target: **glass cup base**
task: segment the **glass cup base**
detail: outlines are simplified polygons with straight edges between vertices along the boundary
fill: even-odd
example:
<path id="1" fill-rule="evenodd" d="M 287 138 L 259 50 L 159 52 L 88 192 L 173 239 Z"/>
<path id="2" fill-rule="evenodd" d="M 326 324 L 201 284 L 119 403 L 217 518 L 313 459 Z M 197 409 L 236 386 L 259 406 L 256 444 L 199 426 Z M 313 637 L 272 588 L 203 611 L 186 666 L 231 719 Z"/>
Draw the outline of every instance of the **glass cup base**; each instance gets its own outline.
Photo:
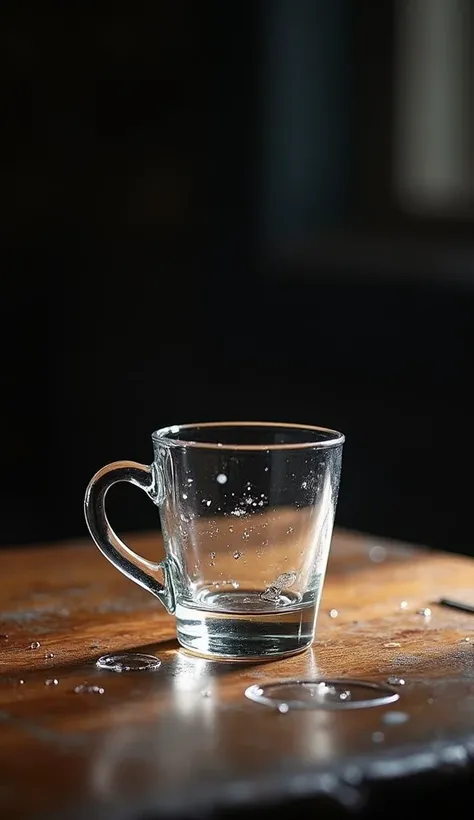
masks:
<path id="1" fill-rule="evenodd" d="M 264 660 L 299 653 L 311 646 L 314 637 L 316 605 L 312 603 L 308 605 L 291 606 L 281 609 L 267 609 L 244 611 L 223 611 L 186 606 L 178 603 L 176 611 L 176 623 L 178 640 L 182 647 L 191 652 L 202 656 L 233 660 Z"/>

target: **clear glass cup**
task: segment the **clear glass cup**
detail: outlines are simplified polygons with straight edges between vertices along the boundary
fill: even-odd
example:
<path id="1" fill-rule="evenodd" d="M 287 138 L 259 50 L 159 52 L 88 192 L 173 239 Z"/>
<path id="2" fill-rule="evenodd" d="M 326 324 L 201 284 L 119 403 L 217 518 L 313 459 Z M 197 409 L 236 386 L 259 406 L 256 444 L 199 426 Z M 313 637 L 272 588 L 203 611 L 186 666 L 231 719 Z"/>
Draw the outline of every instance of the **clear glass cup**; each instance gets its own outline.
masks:
<path id="1" fill-rule="evenodd" d="M 115 462 L 101 469 L 91 480 L 85 495 L 85 517 L 92 537 L 101 551 L 120 571 L 157 596 L 170 613 L 175 613 L 178 640 L 185 649 L 208 657 L 241 660 L 268 658 L 300 652 L 312 644 L 330 547 L 339 486 L 344 435 L 336 431 L 307 425 L 254 422 L 221 422 L 166 427 L 152 434 L 154 460 L 151 467 L 133 462 Z M 104 502 L 108 487 L 119 481 L 128 481 L 145 490 L 159 509 L 166 556 L 160 563 L 149 562 L 129 549 L 112 530 L 106 516 Z"/>

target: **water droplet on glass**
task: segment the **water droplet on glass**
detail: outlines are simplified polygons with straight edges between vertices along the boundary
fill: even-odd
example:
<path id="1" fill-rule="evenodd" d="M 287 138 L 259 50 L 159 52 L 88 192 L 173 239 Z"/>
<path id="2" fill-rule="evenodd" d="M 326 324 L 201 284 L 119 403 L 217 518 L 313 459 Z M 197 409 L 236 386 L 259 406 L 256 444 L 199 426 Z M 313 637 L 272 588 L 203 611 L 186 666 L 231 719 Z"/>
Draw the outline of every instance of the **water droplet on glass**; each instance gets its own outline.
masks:
<path id="1" fill-rule="evenodd" d="M 329 709 L 342 710 L 362 708 L 384 705 L 395 702 L 400 697 L 398 693 L 386 685 L 371 682 L 336 679 L 335 680 L 303 681 L 299 680 L 265 684 L 254 684 L 246 689 L 245 694 L 249 699 L 261 704 L 278 709 L 283 705 L 291 709 Z"/>
<path id="2" fill-rule="evenodd" d="M 34 641 L 30 644 L 29 648 L 32 650 L 35 650 L 41 647 L 39 646 L 41 645 L 39 641 Z"/>
<path id="3" fill-rule="evenodd" d="M 278 602 L 280 597 L 281 590 L 275 586 L 271 585 L 266 587 L 264 591 L 259 595 L 262 600 L 273 602 Z"/>
<path id="4" fill-rule="evenodd" d="M 384 643 L 384 645 L 385 648 L 398 648 L 402 645 L 400 643 L 396 642 L 388 642 Z"/>
<path id="5" fill-rule="evenodd" d="M 183 492 L 182 497 L 185 500 L 187 500 L 188 496 L 185 492 L 184 494 Z"/>
<path id="6" fill-rule="evenodd" d="M 425 617 L 430 617 L 432 613 L 430 608 L 427 607 L 420 610 L 416 613 Z"/>
<path id="7" fill-rule="evenodd" d="M 210 561 L 209 565 L 210 567 L 214 567 L 215 566 L 215 562 L 214 561 Z"/>
<path id="8" fill-rule="evenodd" d="M 105 693 L 105 689 L 103 687 L 96 685 L 81 684 L 74 688 L 74 693 L 79 694 L 99 694 L 101 695 Z"/>
<path id="9" fill-rule="evenodd" d="M 221 473 L 217 475 L 216 480 L 218 483 L 222 485 L 226 483 L 228 479 L 227 475 Z"/>
<path id="10" fill-rule="evenodd" d="M 404 610 L 408 608 L 408 604 L 407 601 L 401 601 L 400 604 L 400 609 L 402 609 Z"/>
<path id="11" fill-rule="evenodd" d="M 234 589 L 240 588 L 238 587 L 240 586 L 239 582 L 238 582 L 234 580 L 231 583 Z"/>
<path id="12" fill-rule="evenodd" d="M 388 725 L 399 725 L 404 723 L 409 720 L 409 716 L 407 713 L 394 711 L 390 711 L 385 713 L 382 717 L 382 722 Z"/>
<path id="13" fill-rule="evenodd" d="M 329 615 L 333 619 L 338 617 L 339 613 L 339 611 L 338 610 L 333 608 L 333 609 L 330 610 Z"/>
<path id="14" fill-rule="evenodd" d="M 229 532 L 231 532 L 231 534 L 234 530 L 235 529 L 231 526 L 229 526 Z"/>
<path id="15" fill-rule="evenodd" d="M 269 470 L 268 466 L 267 468 L 266 466 L 264 469 L 265 472 L 268 472 Z"/>
<path id="16" fill-rule="evenodd" d="M 210 499 L 206 501 L 206 504 L 209 508 L 212 502 Z"/>
<path id="17" fill-rule="evenodd" d="M 18 683 L 20 684 L 18 685 L 23 685 L 25 683 L 24 679 L 19 679 Z"/>
<path id="18" fill-rule="evenodd" d="M 158 657 L 151 655 L 139 653 L 121 653 L 101 656 L 96 662 L 96 666 L 101 669 L 118 672 L 143 671 L 155 671 L 160 667 L 161 661 Z"/>
<path id="19" fill-rule="evenodd" d="M 372 547 L 369 551 L 369 556 L 370 560 L 376 563 L 382 562 L 387 558 L 388 552 L 387 548 L 378 545 Z"/>
<path id="20" fill-rule="evenodd" d="M 373 742 L 378 743 L 384 742 L 385 736 L 382 732 L 377 732 L 372 733 L 372 738 Z"/>
<path id="21" fill-rule="evenodd" d="M 281 591 L 285 587 L 291 586 L 295 581 L 297 576 L 295 572 L 281 573 L 274 582 L 266 587 L 264 591 L 260 594 L 260 598 L 263 600 L 275 602 L 280 602 Z"/>
<path id="22" fill-rule="evenodd" d="M 387 678 L 387 682 L 389 685 L 396 686 L 401 686 L 405 685 L 405 681 L 403 678 L 393 675 L 392 675 Z"/>
<path id="23" fill-rule="evenodd" d="M 289 705 L 286 703 L 281 703 L 278 707 L 278 711 L 283 714 L 285 714 L 289 712 Z"/>
<path id="24" fill-rule="evenodd" d="M 192 478 L 188 478 L 187 481 L 188 484 L 192 484 L 193 483 L 193 479 Z"/>
<path id="25" fill-rule="evenodd" d="M 242 539 L 244 540 L 248 540 L 250 536 L 250 532 L 248 530 L 244 530 L 244 531 L 242 534 Z"/>
<path id="26" fill-rule="evenodd" d="M 215 559 L 216 557 L 216 553 L 215 551 L 211 551 L 210 553 L 210 557 L 211 559 Z"/>
<path id="27" fill-rule="evenodd" d="M 273 583 L 273 587 L 274 586 L 280 589 L 292 586 L 295 581 L 297 576 L 296 572 L 290 571 L 291 572 L 281 573 Z"/>
<path id="28" fill-rule="evenodd" d="M 242 553 L 238 551 L 234 551 L 233 553 L 233 557 L 236 561 L 237 560 L 241 557 Z"/>
<path id="29" fill-rule="evenodd" d="M 53 679 L 47 679 L 45 682 L 45 686 L 55 686 L 59 684 L 59 680 L 55 678 Z"/>
<path id="30" fill-rule="evenodd" d="M 303 481 L 301 485 L 302 488 L 305 489 L 307 488 L 307 481 Z"/>
<path id="31" fill-rule="evenodd" d="M 294 527 L 290 526 L 289 526 L 286 532 L 288 533 L 286 534 L 290 534 L 294 531 Z"/>

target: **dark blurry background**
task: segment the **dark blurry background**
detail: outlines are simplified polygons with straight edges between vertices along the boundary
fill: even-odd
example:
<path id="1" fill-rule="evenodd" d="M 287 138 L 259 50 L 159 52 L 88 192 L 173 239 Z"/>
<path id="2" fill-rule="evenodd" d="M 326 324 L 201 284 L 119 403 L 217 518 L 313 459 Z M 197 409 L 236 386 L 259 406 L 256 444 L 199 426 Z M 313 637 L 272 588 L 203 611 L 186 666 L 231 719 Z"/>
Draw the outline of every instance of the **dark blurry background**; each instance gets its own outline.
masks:
<path id="1" fill-rule="evenodd" d="M 270 0 L 145 2 L 106 13 L 45 12 L 38 3 L 3 3 L 0 28 L 2 134 L 0 211 L 2 238 L 2 468 L 0 539 L 2 545 L 85 535 L 81 498 L 94 470 L 114 459 L 152 460 L 150 432 L 167 423 L 229 419 L 284 420 L 334 426 L 348 436 L 337 522 L 343 526 L 474 554 L 471 532 L 473 440 L 471 391 L 474 326 L 474 17 L 470 0 Z M 110 517 L 122 531 L 156 526 L 156 511 L 145 495 L 128 486 L 110 491 Z"/>

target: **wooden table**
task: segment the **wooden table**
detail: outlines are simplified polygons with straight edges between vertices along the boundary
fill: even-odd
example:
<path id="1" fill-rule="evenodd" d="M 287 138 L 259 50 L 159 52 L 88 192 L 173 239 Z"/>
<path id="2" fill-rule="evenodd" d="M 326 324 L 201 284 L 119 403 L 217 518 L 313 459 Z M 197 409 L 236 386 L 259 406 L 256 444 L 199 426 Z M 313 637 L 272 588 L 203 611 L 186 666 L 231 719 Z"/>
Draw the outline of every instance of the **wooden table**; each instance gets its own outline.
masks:
<path id="1" fill-rule="evenodd" d="M 232 816 L 245 810 L 247 816 L 273 815 L 277 804 L 297 815 L 325 808 L 325 816 L 337 817 L 352 813 L 388 817 L 421 801 L 425 809 L 458 799 L 457 811 L 471 816 L 470 758 L 474 751 L 474 615 L 438 606 L 440 595 L 474 602 L 474 560 L 458 556 L 426 552 L 416 548 L 339 532 L 335 537 L 314 646 L 310 651 L 284 660 L 261 664 L 237 664 L 212 662 L 185 654 L 176 644 L 173 621 L 154 598 L 117 573 L 89 542 L 5 551 L 0 554 L 0 817 L 106 818 L 143 820 L 157 817 Z M 322 675 L 385 681 L 390 675 L 404 677 L 400 700 L 394 705 L 344 712 L 318 710 L 283 714 L 245 699 L 243 690 L 251 684 L 299 677 L 316 678 Z M 99 672 L 94 661 L 102 653 L 132 648 L 159 655 L 163 665 L 155 674 Z M 157 534 L 129 537 L 128 542 L 143 554 L 153 555 L 161 544 Z M 75 694 L 74 688 L 85 682 L 105 688 L 103 694 Z M 404 722 L 386 725 L 386 712 L 402 713 Z M 431 617 L 419 612 L 430 607 Z"/>

